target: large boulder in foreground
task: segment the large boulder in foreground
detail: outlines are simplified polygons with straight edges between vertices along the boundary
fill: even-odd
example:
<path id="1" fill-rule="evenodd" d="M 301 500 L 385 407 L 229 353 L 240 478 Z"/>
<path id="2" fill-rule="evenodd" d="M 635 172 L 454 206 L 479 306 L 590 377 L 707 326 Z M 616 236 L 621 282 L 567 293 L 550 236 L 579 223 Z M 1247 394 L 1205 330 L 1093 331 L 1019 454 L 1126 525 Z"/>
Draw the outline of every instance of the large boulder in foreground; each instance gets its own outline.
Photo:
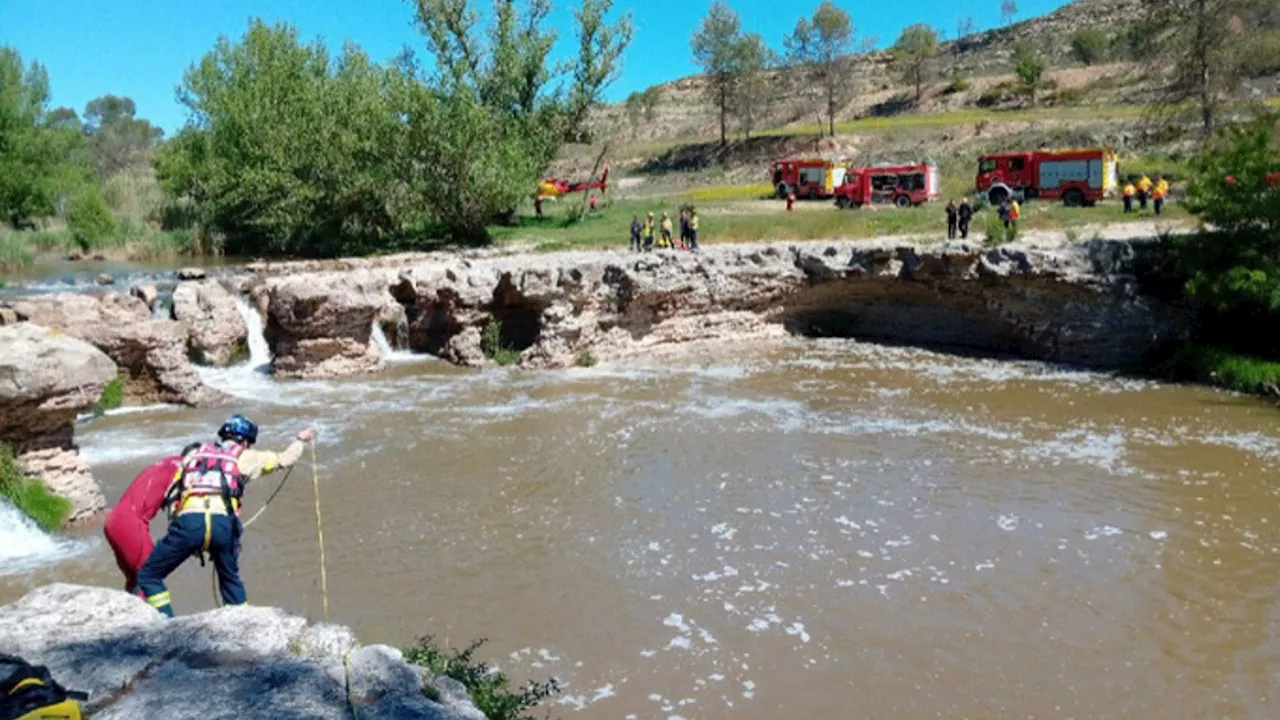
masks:
<path id="1" fill-rule="evenodd" d="M 385 315 L 388 307 L 396 305 L 384 280 L 364 274 L 353 273 L 334 276 L 324 283 L 309 276 L 282 279 L 256 291 L 256 298 L 266 298 L 267 317 L 265 335 L 273 353 L 272 372 L 282 377 L 317 378 L 351 375 L 381 370 L 385 365 L 372 335 L 373 323 Z"/>
<path id="2" fill-rule="evenodd" d="M 166 620 L 140 599 L 117 590 L 55 583 L 32 591 L 18 601 L 0 608 L 0 648 L 48 668 L 55 679 L 66 687 L 90 694 L 84 708 L 94 720 L 132 720 L 136 718 L 164 718 L 168 720 L 212 720 L 222 718 L 306 718 L 346 720 L 353 716 L 346 690 L 345 658 L 349 661 L 351 702 L 364 720 L 484 720 L 466 694 L 440 692 L 446 704 L 433 703 L 422 694 L 423 684 L 437 682 L 418 667 L 404 661 L 399 651 L 384 645 L 359 646 L 347 627 L 311 623 L 273 607 L 237 606 Z"/>
<path id="3" fill-rule="evenodd" d="M 0 442 L 11 446 L 25 472 L 42 480 L 53 492 L 70 500 L 72 504 L 70 520 L 81 520 L 105 508 L 105 498 L 74 444 L 74 426 L 77 415 L 97 402 L 106 386 L 117 374 L 116 365 L 108 356 L 85 341 L 30 323 L 0 326 Z"/>
<path id="4" fill-rule="evenodd" d="M 197 406 L 211 406 L 223 403 L 228 399 L 224 394 L 205 385 L 189 360 L 187 350 L 188 332 L 180 322 L 153 319 L 143 300 L 120 293 L 109 293 L 100 298 L 82 294 L 58 293 L 14 299 L 10 304 L 20 319 L 60 330 L 69 335 L 85 340 L 109 355 L 126 374 L 125 399 L 130 404 L 175 403 Z"/>
<path id="5" fill-rule="evenodd" d="M 190 337 L 190 355 L 195 362 L 206 365 L 223 366 L 233 364 L 245 358 L 248 351 L 246 325 L 233 296 L 218 282 L 209 280 L 179 282 L 173 293 L 171 312 L 173 319 L 185 325 Z"/>

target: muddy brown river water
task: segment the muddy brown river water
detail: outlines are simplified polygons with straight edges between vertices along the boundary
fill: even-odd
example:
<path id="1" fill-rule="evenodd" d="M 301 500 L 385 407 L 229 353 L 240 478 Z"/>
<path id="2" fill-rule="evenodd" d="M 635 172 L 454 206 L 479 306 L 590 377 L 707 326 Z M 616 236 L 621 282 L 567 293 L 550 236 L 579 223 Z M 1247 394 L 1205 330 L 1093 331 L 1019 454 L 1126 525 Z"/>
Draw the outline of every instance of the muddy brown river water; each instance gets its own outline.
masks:
<path id="1" fill-rule="evenodd" d="M 558 676 L 567 686 L 550 707 L 558 716 L 582 718 L 977 718 L 1280 718 L 1280 512 L 1280 411 L 1257 401 L 1206 389 L 1165 385 L 1026 362 L 1005 362 L 843 341 L 777 341 L 683 349 L 670 355 L 569 372 L 465 371 L 432 360 L 393 363 L 381 376 L 326 382 L 277 382 L 243 368 L 207 373 L 211 382 L 242 397 L 244 411 L 263 425 L 263 445 L 282 444 L 304 423 L 317 424 L 332 616 L 368 641 L 404 645 L 427 631 L 455 645 L 486 636 L 482 653 L 517 678 Z M 246 538 L 242 562 L 251 601 L 319 617 L 318 563 L 309 468 L 304 463 Z M 168 408 L 116 415 L 84 424 L 77 435 L 111 501 L 146 462 L 211 432 L 225 412 Z M 116 585 L 117 574 L 96 526 L 41 567 L 0 577 L 0 603 L 53 580 Z M 179 614 L 212 607 L 209 572 L 192 561 L 175 575 L 172 587 Z M 252 512 L 276 484 L 270 477 L 249 493 Z"/>

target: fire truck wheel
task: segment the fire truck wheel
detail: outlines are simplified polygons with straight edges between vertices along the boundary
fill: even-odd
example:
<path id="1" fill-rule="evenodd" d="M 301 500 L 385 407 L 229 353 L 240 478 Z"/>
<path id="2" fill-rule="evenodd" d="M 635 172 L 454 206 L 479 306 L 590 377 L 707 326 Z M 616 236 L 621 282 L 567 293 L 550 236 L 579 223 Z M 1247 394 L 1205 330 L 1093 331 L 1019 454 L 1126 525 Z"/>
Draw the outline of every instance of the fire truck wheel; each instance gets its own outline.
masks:
<path id="1" fill-rule="evenodd" d="M 1084 205 L 1084 201 L 1085 199 L 1083 193 L 1077 189 L 1071 189 L 1063 193 L 1063 199 L 1064 205 L 1071 207 L 1080 207 Z"/>
<path id="2" fill-rule="evenodd" d="M 808 197 L 812 200 L 816 200 L 820 198 L 820 193 L 817 187 L 811 187 L 808 192 Z"/>
<path id="3" fill-rule="evenodd" d="M 905 195 L 898 195 L 894 200 L 894 204 L 899 208 L 908 208 L 911 204 L 911 200 L 909 196 Z"/>
<path id="4" fill-rule="evenodd" d="M 848 208 L 850 204 L 849 199 L 844 196 L 838 196 L 836 199 L 835 204 L 837 208 L 842 210 Z"/>
<path id="5" fill-rule="evenodd" d="M 776 188 L 776 194 L 779 199 L 785 199 L 789 193 L 789 189 L 788 185 L 784 182 L 779 182 Z"/>
<path id="6" fill-rule="evenodd" d="M 1008 190 L 1002 187 L 994 187 L 988 193 L 988 200 L 992 206 L 999 206 L 1008 196 Z"/>

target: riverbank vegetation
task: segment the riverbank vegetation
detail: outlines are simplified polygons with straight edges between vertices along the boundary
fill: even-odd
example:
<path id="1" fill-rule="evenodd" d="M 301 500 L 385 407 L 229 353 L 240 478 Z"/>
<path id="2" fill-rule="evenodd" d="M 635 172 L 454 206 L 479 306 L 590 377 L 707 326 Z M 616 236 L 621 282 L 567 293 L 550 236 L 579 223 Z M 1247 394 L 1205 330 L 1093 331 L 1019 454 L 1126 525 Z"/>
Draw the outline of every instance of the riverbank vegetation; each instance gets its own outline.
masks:
<path id="1" fill-rule="evenodd" d="M 17 462 L 12 449 L 6 444 L 0 442 L 0 499 L 7 501 L 30 518 L 45 531 L 52 532 L 62 527 L 71 511 L 71 502 L 65 498 L 51 493 L 41 480 L 25 476 Z"/>
<path id="2" fill-rule="evenodd" d="M 487 640 L 480 639 L 461 649 L 452 649 L 438 645 L 431 635 L 419 639 L 417 645 L 402 650 L 407 661 L 425 668 L 431 675 L 448 677 L 462 684 L 479 710 L 490 720 L 533 720 L 533 716 L 527 712 L 561 690 L 555 678 L 543 682 L 531 681 L 513 690 L 508 677 L 486 663 L 475 660 L 474 654 Z M 428 685 L 424 692 L 429 697 L 436 691 Z"/>
<path id="3" fill-rule="evenodd" d="M 1164 366 L 1170 375 L 1247 392 L 1280 395 L 1280 139 L 1280 115 L 1269 113 L 1220 131 L 1192 164 L 1187 206 L 1207 227 L 1202 231 L 1166 240 L 1167 260 L 1163 272 L 1180 284 L 1185 296 L 1198 308 L 1201 318 L 1197 336 Z"/>

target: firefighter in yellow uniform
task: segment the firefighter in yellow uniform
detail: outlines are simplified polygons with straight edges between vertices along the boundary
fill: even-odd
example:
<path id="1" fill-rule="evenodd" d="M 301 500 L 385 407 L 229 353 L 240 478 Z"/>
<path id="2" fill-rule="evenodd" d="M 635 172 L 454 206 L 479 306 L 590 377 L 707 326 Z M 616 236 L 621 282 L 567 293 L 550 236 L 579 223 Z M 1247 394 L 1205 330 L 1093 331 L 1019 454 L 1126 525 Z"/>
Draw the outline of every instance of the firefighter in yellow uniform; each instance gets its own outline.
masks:
<path id="1" fill-rule="evenodd" d="M 1143 174 L 1137 184 L 1137 191 L 1140 209 L 1145 210 L 1147 207 L 1147 201 L 1153 187 L 1153 184 L 1149 177 Z"/>
<path id="2" fill-rule="evenodd" d="M 1133 183 L 1129 180 L 1124 186 L 1122 190 L 1124 213 L 1133 213 L 1133 198 L 1136 193 L 1136 189 Z"/>
<path id="3" fill-rule="evenodd" d="M 648 251 L 653 250 L 654 241 L 655 227 L 654 216 L 652 212 L 648 212 L 642 229 L 643 237 L 643 250 Z"/>
<path id="4" fill-rule="evenodd" d="M 1167 192 L 1167 183 L 1162 182 L 1155 185 L 1152 195 L 1155 216 L 1161 215 L 1162 210 Z"/>

